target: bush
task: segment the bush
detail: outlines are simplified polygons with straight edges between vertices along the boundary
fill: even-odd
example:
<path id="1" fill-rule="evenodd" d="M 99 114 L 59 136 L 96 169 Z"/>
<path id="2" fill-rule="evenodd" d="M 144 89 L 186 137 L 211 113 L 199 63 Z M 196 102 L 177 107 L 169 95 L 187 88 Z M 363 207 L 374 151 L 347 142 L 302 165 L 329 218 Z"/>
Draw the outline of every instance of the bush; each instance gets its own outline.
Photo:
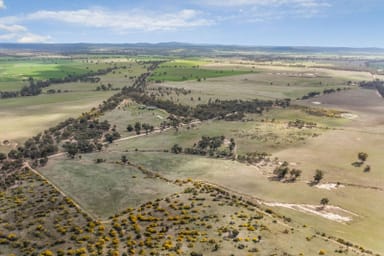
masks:
<path id="1" fill-rule="evenodd" d="M 325 250 L 322 249 L 319 251 L 319 255 L 325 255 L 326 254 Z"/>

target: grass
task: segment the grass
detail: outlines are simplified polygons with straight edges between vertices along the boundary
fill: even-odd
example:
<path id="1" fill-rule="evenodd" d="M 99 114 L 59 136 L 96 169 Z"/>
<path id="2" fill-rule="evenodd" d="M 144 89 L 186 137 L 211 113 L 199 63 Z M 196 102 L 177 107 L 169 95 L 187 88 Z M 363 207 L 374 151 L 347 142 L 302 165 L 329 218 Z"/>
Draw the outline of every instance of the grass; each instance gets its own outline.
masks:
<path id="1" fill-rule="evenodd" d="M 81 59 L 75 59 L 77 58 L 69 59 L 56 58 L 38 59 L 12 58 L 6 59 L 2 58 L 0 61 L 0 91 L 6 91 L 19 90 L 24 85 L 28 83 L 26 81 L 30 76 L 36 80 L 45 80 L 51 78 L 63 78 L 69 75 L 76 75 L 88 73 L 88 72 L 111 67 L 116 64 L 94 61 L 85 61 Z"/>
<path id="2" fill-rule="evenodd" d="M 146 123 L 153 125 L 155 127 L 159 127 L 161 122 L 165 121 L 169 115 L 166 111 L 159 109 L 150 110 L 142 107 L 145 107 L 134 102 L 129 100 L 127 100 L 117 108 L 103 115 L 102 120 L 108 120 L 112 125 L 116 125 L 117 129 L 123 138 L 134 134 L 134 132 L 128 132 L 126 129 L 129 123 L 133 126 L 136 122 L 140 122 L 141 124 Z"/>
<path id="3" fill-rule="evenodd" d="M 127 67 L 126 69 L 121 68 L 104 76 L 100 76 L 101 80 L 100 83 L 88 83 L 80 82 L 56 84 L 43 89 L 43 94 L 38 96 L 13 98 L 0 100 L 0 120 L 8 120 L 0 128 L 0 141 L 9 140 L 12 142 L 11 146 L 5 146 L 0 143 L 0 152 L 7 152 L 17 143 L 21 143 L 26 139 L 48 128 L 69 117 L 75 117 L 84 112 L 89 111 L 92 107 L 96 107 L 104 100 L 117 92 L 113 90 L 107 91 L 96 91 L 96 87 L 102 84 L 112 83 L 112 88 L 119 88 L 131 84 L 134 78 L 130 79 L 129 77 L 135 77 L 142 73 L 145 69 L 140 65 L 131 60 L 122 59 L 117 65 Z M 103 68 L 115 65 L 116 61 L 102 62 L 96 59 L 88 60 L 76 60 L 72 61 L 66 60 L 55 60 L 38 61 L 40 70 L 44 70 L 51 65 L 80 65 L 85 71 L 87 66 L 95 68 Z M 51 94 L 45 94 L 49 89 L 61 90 L 61 93 Z"/>
<path id="4" fill-rule="evenodd" d="M 43 95 L 28 97 L 23 97 L 0 100 L 0 120 L 7 120 L 0 126 L 0 141 L 7 140 L 14 142 L 21 143 L 26 139 L 48 128 L 69 117 L 75 117 L 79 115 L 83 112 L 87 111 L 96 106 L 106 98 L 112 95 L 115 92 L 110 91 L 106 92 L 93 92 L 95 93 L 81 92 L 63 93 L 51 95 Z M 11 149 L 8 147 L 2 147 L 0 150 L 7 152 Z"/>
<path id="5" fill-rule="evenodd" d="M 275 215 L 267 215 L 260 206 L 248 204 L 236 196 L 227 195 L 207 186 L 184 184 L 185 193 L 179 193 L 157 199 L 153 198 L 136 208 L 128 208 L 108 220 L 96 221 L 73 205 L 71 200 L 62 196 L 50 186 L 31 173 L 26 172 L 29 176 L 17 176 L 21 182 L 19 186 L 0 194 L 2 200 L 0 229 L 2 236 L 0 247 L 1 254 L 20 253 L 27 251 L 40 254 L 48 248 L 56 254 L 62 253 L 69 254 L 94 251 L 93 247 L 102 239 L 104 245 L 98 253 L 106 255 L 110 248 L 117 249 L 120 253 L 128 251 L 133 252 L 166 254 L 177 250 L 176 243 L 180 245 L 178 250 L 180 254 L 188 255 L 195 251 L 204 253 L 204 255 L 221 255 L 225 254 L 248 255 L 250 250 L 269 254 L 316 255 L 321 249 L 331 253 L 339 246 L 320 237 L 314 237 L 314 230 L 295 227 L 296 223 L 284 222 L 282 218 Z M 69 173 L 79 177 L 86 189 L 88 182 L 83 176 L 92 176 L 94 172 L 76 170 Z M 112 178 L 105 175 L 112 170 L 105 170 L 100 173 L 108 185 Z M 230 231 L 238 231 L 236 238 L 230 236 Z M 122 187 L 112 183 L 114 191 Z M 23 213 L 17 212 L 17 207 L 23 207 Z M 94 191 L 90 189 L 82 193 L 89 194 Z M 109 189 L 104 183 L 99 185 L 103 188 Z M 135 184 L 127 190 L 132 191 L 136 186 Z M 351 251 L 347 255 L 359 255 Z M 125 174 L 131 170 L 124 169 Z M 14 229 L 14 221 L 18 228 Z M 75 186 L 80 181 L 75 180 Z M 130 194 L 125 193 L 125 199 Z M 47 200 L 40 200 L 43 196 Z M 21 242 L 23 247 L 17 246 Z M 66 171 L 64 178 L 68 177 Z M 17 239 L 7 239 L 13 237 Z"/>
<path id="6" fill-rule="evenodd" d="M 330 89 L 345 88 L 348 80 L 335 77 L 305 77 L 285 72 L 276 72 L 280 74 L 278 75 L 270 71 L 261 71 L 257 73 L 246 74 L 234 76 L 212 78 L 198 82 L 198 81 L 167 82 L 160 84 L 153 84 L 151 87 L 160 98 L 166 99 L 185 104 L 194 105 L 205 103 L 210 100 L 220 99 L 224 100 L 235 99 L 249 100 L 254 98 L 269 100 L 279 98 L 289 98 L 294 99 L 299 98 L 313 91 L 321 92 L 325 89 Z M 175 93 L 159 95 L 157 91 L 159 87 L 184 88 L 192 93 L 184 95 Z"/>
<path id="7" fill-rule="evenodd" d="M 201 136 L 219 136 L 224 135 L 227 139 L 234 138 L 237 145 L 239 154 L 244 154 L 248 152 L 264 152 L 271 153 L 305 143 L 309 139 L 323 133 L 325 129 L 316 128 L 308 129 L 288 128 L 288 121 L 299 119 L 308 122 L 316 122 L 319 127 L 338 127 L 346 121 L 340 118 L 318 117 L 312 116 L 297 109 L 283 109 L 269 111 L 262 115 L 248 115 L 247 117 L 250 121 L 245 122 L 241 121 L 236 121 L 230 122 L 217 120 L 203 123 L 189 128 L 188 127 L 180 128 L 178 132 L 172 130 L 158 134 L 139 138 L 120 143 L 116 148 L 123 149 L 133 150 L 137 148 L 142 150 L 151 149 L 169 150 L 174 144 L 178 144 L 184 147 L 191 147 L 200 140 Z M 132 111 L 127 113 L 115 110 L 104 117 L 112 122 L 112 124 L 118 124 L 118 131 L 124 132 L 127 124 L 142 119 L 157 124 L 162 121 L 157 116 L 167 116 L 159 111 L 156 113 L 146 110 L 139 110 L 136 114 Z"/>
<path id="8" fill-rule="evenodd" d="M 206 236 L 220 242 L 220 251 L 212 252 L 213 244 L 194 241 L 192 246 L 182 239 L 184 253 L 188 255 L 192 250 L 204 251 L 204 255 L 221 255 L 226 254 L 247 255 L 254 246 L 262 253 L 316 255 L 324 248 L 328 255 L 333 255 L 338 246 L 325 238 L 313 237 L 314 233 L 336 236 L 380 253 L 384 251 L 381 239 L 384 222 L 382 217 L 383 207 L 380 203 L 384 195 L 382 182 L 384 175 L 381 169 L 384 164 L 382 153 L 384 149 L 382 105 L 374 91 L 352 90 L 319 97 L 298 103 L 312 106 L 311 101 L 321 101 L 322 107 L 343 109 L 358 115 L 357 120 L 349 120 L 309 115 L 298 108 L 274 109 L 262 115 L 247 115 L 248 122 L 209 121 L 190 128 L 181 128 L 177 133 L 173 130 L 111 144 L 101 152 L 83 155 L 75 160 L 70 160 L 63 156 L 49 160 L 48 165 L 40 170 L 49 179 L 84 208 L 104 219 L 116 214 L 113 223 L 126 221 L 129 214 L 160 217 L 159 226 L 169 228 L 166 239 L 174 241 L 180 229 L 197 230 L 202 233 L 198 240 Z M 253 64 L 236 67 L 194 59 L 164 63 L 153 78 L 176 81 L 192 79 L 190 81 L 172 82 L 150 85 L 155 91 L 158 86 L 182 88 L 193 91 L 186 95 L 171 94 L 162 96 L 180 103 L 193 105 L 213 99 L 294 98 L 299 97 L 311 91 L 345 86 L 347 81 L 369 76 L 363 72 L 330 70 L 325 67 L 305 69 L 296 67 L 278 65 L 264 66 Z M 93 84 L 72 83 L 54 88 L 69 88 L 70 93 L 21 98 L 0 101 L 1 120 L 8 120 L 0 129 L 1 136 L 19 141 L 24 137 L 33 135 L 64 118 L 88 110 L 113 92 L 94 92 Z M 122 155 L 126 155 L 130 162 L 172 180 L 190 178 L 216 184 L 231 192 L 246 197 L 259 198 L 271 202 L 318 205 L 321 198 L 327 197 L 331 203 L 356 214 L 351 222 L 342 224 L 313 215 L 278 207 L 271 207 L 273 211 L 293 219 L 289 226 L 281 225 L 275 217 L 267 216 L 257 222 L 258 228 L 264 225 L 268 229 L 249 232 L 240 225 L 251 222 L 237 217 L 241 212 L 253 217 L 257 210 L 242 204 L 234 197 L 217 196 L 216 192 L 179 193 L 186 185 L 180 186 L 144 175 L 140 170 L 129 166 L 123 166 L 119 162 Z M 255 166 L 243 164 L 236 161 L 162 152 L 136 152 L 135 148 L 142 149 L 168 150 L 176 143 L 189 148 L 204 135 L 234 138 L 240 153 L 255 151 L 272 153 L 271 158 L 289 162 L 290 167 L 302 170 L 302 175 L 296 183 L 277 182 L 270 179 L 276 164 L 276 160 Z M 168 114 L 159 110 L 152 111 L 141 109 L 134 103 L 126 100 L 121 106 L 101 117 L 117 125 L 117 130 L 124 136 L 134 135 L 126 132 L 126 125 L 138 121 L 157 126 Z M 126 70 L 120 69 L 103 77 L 101 83 L 112 83 L 115 88 L 130 82 L 129 76 L 142 72 L 142 67 L 132 66 Z M 324 183 L 343 182 L 346 186 L 333 191 L 324 190 L 307 184 L 312 178 L 316 169 L 324 170 Z M 217 233 L 221 227 L 240 229 L 241 241 L 235 242 Z M 308 129 L 287 128 L 287 123 L 297 119 L 316 123 L 322 128 Z M 128 234 L 135 236 L 131 222 L 119 236 L 122 246 L 116 248 L 127 251 Z M 360 151 L 369 153 L 367 162 L 360 168 L 352 166 Z M 91 59 L 93 65 L 112 65 L 116 60 Z M 228 74 L 227 77 L 208 77 L 200 82 L 192 81 L 205 74 Z M 263 237 L 261 244 L 245 240 L 257 234 Z M 167 218 L 174 215 L 183 216 L 183 222 L 174 223 Z M 139 222 L 139 229 L 146 230 L 149 224 L 145 222 Z M 364 173 L 363 168 L 368 163 L 371 167 L 370 173 Z M 105 163 L 95 164 L 96 159 L 105 159 Z M 232 76 L 235 72 L 248 72 L 242 75 Z M 245 249 L 238 249 L 240 243 L 245 245 Z M 177 205 L 178 209 L 171 208 L 170 204 Z M 351 250 L 347 255 L 355 255 Z M 127 207 L 137 208 L 128 211 Z M 89 61 L 81 60 L 83 65 Z"/>
<path id="9" fill-rule="evenodd" d="M 49 165 L 40 171 L 50 180 L 56 184 L 84 207 L 98 216 L 104 218 L 111 216 L 129 207 L 135 208 L 148 201 L 153 200 L 155 195 L 160 198 L 181 190 L 178 187 L 161 180 L 153 178 L 149 178 L 140 171 L 134 168 L 111 163 L 109 159 L 107 163 L 95 164 L 94 157 L 104 157 L 101 153 L 100 155 L 84 155 L 82 159 L 77 161 L 69 160 L 65 159 L 57 161 L 56 160 L 50 161 Z"/>
<path id="10" fill-rule="evenodd" d="M 226 160 L 220 160 L 182 155 L 177 156 L 164 153 L 128 153 L 128 158 L 166 177 L 176 179 L 189 178 L 208 181 L 248 195 L 253 195 L 264 200 L 290 203 L 311 204 L 318 205 L 321 198 L 326 197 L 330 199 L 330 204 L 339 206 L 357 214 L 352 223 L 345 225 L 319 217 L 276 208 L 277 212 L 288 216 L 302 224 L 313 228 L 320 233 L 325 232 L 377 251 L 383 251 L 382 243 L 375 238 L 380 237 L 382 233 L 381 227 L 383 223 L 381 218 L 382 206 L 376 203 L 384 195 L 382 191 L 368 190 L 352 187 L 342 188 L 335 192 L 318 189 L 310 186 L 303 182 L 291 183 L 270 182 L 263 172 L 268 171 L 265 167 L 261 170 Z M 298 166 L 303 172 L 302 181 L 312 177 L 314 170 Z M 325 181 L 332 181 L 330 172 L 326 172 Z M 366 230 L 370 230 L 372 236 L 366 236 Z M 366 174 L 360 173 L 354 176 L 361 176 Z"/>
<path id="11" fill-rule="evenodd" d="M 251 72 L 249 71 L 227 70 L 214 70 L 201 68 L 200 66 L 205 63 L 204 61 L 192 60 L 174 60 L 160 65 L 158 69 L 154 72 L 150 79 L 150 80 L 155 81 L 176 81 L 197 80 L 199 79 L 204 80 L 208 78 L 221 77 L 229 76 L 238 75 Z"/>

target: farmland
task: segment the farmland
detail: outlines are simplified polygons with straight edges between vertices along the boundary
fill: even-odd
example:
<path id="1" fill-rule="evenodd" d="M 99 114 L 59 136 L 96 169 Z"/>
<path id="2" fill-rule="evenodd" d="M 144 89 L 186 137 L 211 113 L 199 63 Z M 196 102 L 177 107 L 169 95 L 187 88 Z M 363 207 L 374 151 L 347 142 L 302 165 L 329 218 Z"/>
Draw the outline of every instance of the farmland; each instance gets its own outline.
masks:
<path id="1" fill-rule="evenodd" d="M 91 70 L 112 68 L 97 75 L 86 75 L 85 80 L 63 81 L 44 87 L 39 95 L 0 99 L 0 151 L 5 153 L 0 161 L 1 172 L 0 245 L 0 254 L 57 255 L 384 255 L 382 205 L 378 203 L 384 195 L 383 118 L 384 103 L 377 91 L 359 88 L 359 82 L 372 80 L 372 71 L 367 67 L 359 69 L 363 59 L 369 62 L 370 56 L 348 57 L 319 56 L 316 60 L 303 60 L 303 55 L 270 60 L 249 51 L 245 56 L 217 57 L 154 56 L 92 55 L 57 56 L 48 58 L 3 57 L 1 90 L 19 90 L 29 78 L 40 80 L 87 74 Z"/>

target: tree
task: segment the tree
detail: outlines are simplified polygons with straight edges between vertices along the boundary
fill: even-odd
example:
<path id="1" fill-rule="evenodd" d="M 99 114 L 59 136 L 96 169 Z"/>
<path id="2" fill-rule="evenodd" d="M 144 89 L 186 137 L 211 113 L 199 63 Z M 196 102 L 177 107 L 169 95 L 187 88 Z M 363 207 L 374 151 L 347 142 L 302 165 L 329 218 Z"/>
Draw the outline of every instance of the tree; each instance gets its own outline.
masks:
<path id="1" fill-rule="evenodd" d="M 63 147 L 67 153 L 70 158 L 71 156 L 72 160 L 78 152 L 78 147 L 76 143 L 71 143 L 67 142 L 67 143 L 63 145 Z"/>
<path id="2" fill-rule="evenodd" d="M 127 129 L 128 132 L 132 132 L 134 129 L 132 125 L 130 124 L 129 124 L 126 129 Z"/>
<path id="3" fill-rule="evenodd" d="M 182 151 L 182 147 L 177 144 L 174 144 L 172 148 L 171 147 L 171 152 L 177 154 L 181 153 Z"/>
<path id="4" fill-rule="evenodd" d="M 273 174 L 274 173 L 275 174 L 277 179 L 280 180 L 282 180 L 288 172 L 289 168 L 287 166 L 283 165 L 282 165 L 278 167 L 274 170 Z"/>
<path id="5" fill-rule="evenodd" d="M 128 159 L 126 155 L 122 155 L 121 158 L 121 162 L 125 164 L 128 162 Z"/>
<path id="6" fill-rule="evenodd" d="M 320 203 L 322 206 L 323 209 L 329 202 L 329 199 L 327 198 L 322 198 L 320 201 Z"/>
<path id="7" fill-rule="evenodd" d="M 302 171 L 298 169 L 291 169 L 290 172 L 290 179 L 292 182 L 296 181 L 296 179 L 300 176 Z"/>
<path id="8" fill-rule="evenodd" d="M 322 180 L 324 175 L 323 171 L 322 171 L 318 169 L 317 169 L 313 178 L 314 182 L 315 183 L 317 184 L 318 183 Z"/>
<path id="9" fill-rule="evenodd" d="M 370 172 L 371 168 L 370 165 L 366 165 L 364 169 L 364 172 Z"/>
<path id="10" fill-rule="evenodd" d="M 139 135 L 141 130 L 141 126 L 142 127 L 140 122 L 136 122 L 134 126 L 134 127 L 136 134 L 138 134 Z"/>
<path id="11" fill-rule="evenodd" d="M 368 156 L 368 154 L 364 152 L 359 152 L 358 154 L 358 158 L 361 162 L 365 162 L 367 160 Z"/>
<path id="12" fill-rule="evenodd" d="M 5 160 L 7 158 L 6 154 L 0 152 L 0 161 Z"/>

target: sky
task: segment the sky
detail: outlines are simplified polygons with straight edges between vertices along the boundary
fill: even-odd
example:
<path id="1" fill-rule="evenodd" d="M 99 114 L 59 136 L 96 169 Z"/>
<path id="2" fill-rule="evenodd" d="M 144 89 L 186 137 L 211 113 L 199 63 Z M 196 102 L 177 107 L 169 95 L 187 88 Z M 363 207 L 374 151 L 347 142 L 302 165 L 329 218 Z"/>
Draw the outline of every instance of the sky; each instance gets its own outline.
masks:
<path id="1" fill-rule="evenodd" d="M 245 45 L 254 46 L 326 46 L 349 47 L 384 47 L 384 34 L 382 30 L 384 23 L 384 0 L 184 0 L 53 0 L 0 0 L 0 42 L 36 43 L 129 43 L 146 42 L 150 43 L 167 42 L 180 42 L 200 44 Z"/>

